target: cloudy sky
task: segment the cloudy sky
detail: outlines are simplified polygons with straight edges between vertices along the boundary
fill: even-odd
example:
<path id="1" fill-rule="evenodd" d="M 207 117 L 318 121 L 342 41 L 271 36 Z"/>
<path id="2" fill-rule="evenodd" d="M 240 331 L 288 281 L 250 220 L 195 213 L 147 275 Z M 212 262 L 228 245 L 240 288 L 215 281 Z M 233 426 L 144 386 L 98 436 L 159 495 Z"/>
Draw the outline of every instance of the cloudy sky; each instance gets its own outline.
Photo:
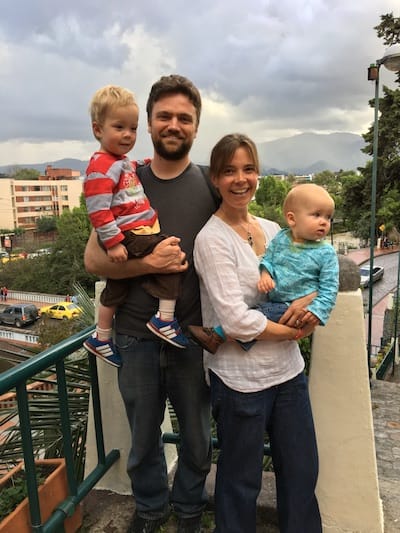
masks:
<path id="1" fill-rule="evenodd" d="M 94 91 L 102 85 L 112 83 L 126 86 L 135 92 L 141 112 L 138 140 L 131 156 L 144 157 L 152 152 L 146 128 L 145 106 L 149 88 L 162 74 L 179 73 L 188 77 L 200 88 L 203 99 L 203 112 L 198 137 L 191 156 L 195 161 L 206 162 L 211 146 L 224 134 L 233 131 L 246 132 L 258 143 L 310 131 L 322 133 L 341 131 L 357 133 L 366 132 L 373 119 L 373 110 L 367 105 L 374 92 L 373 82 L 367 82 L 367 66 L 383 55 L 384 47 L 373 28 L 380 22 L 380 15 L 392 12 L 396 17 L 400 16 L 399 0 L 248 0 L 116 0 L 112 2 L 89 0 L 14 0 L 2 4 L 0 23 L 0 100 L 1 104 L 0 165 L 13 165 L 51 161 L 67 157 L 87 159 L 97 146 L 92 137 L 87 107 Z M 394 75 L 382 67 L 381 82 L 393 87 Z"/>

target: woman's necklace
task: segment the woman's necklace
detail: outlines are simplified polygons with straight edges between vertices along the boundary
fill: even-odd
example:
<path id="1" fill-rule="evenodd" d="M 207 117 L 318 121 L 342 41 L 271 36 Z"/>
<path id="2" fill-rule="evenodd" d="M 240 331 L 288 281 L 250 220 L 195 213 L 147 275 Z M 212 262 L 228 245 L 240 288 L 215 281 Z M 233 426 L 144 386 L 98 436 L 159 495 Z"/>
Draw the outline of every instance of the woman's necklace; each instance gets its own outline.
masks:
<path id="1" fill-rule="evenodd" d="M 248 244 L 252 247 L 254 246 L 254 242 L 252 233 L 250 231 L 250 222 L 248 222 L 247 229 L 247 240 Z"/>
<path id="2" fill-rule="evenodd" d="M 249 245 L 253 248 L 254 244 L 254 240 L 252 232 L 250 230 L 251 226 L 251 222 L 255 218 L 250 215 L 246 222 L 244 221 L 239 223 L 233 224 L 229 221 L 229 219 L 226 215 L 223 210 L 221 210 L 223 215 L 222 219 L 232 227 L 235 228 L 241 228 L 246 234 L 246 238 Z"/>
<path id="3" fill-rule="evenodd" d="M 252 232 L 250 231 L 251 221 L 252 220 L 247 220 L 247 226 L 245 222 L 232 225 L 232 227 L 237 227 L 242 229 L 246 234 L 246 238 L 248 243 L 252 248 L 254 245 L 254 240 Z"/>

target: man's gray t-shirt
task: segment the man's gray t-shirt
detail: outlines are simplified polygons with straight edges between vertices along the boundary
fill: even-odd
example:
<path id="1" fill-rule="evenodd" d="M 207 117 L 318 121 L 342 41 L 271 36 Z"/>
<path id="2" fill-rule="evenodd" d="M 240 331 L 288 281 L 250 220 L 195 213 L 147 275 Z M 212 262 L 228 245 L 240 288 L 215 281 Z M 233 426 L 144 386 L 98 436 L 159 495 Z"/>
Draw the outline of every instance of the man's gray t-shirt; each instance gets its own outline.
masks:
<path id="1" fill-rule="evenodd" d="M 162 233 L 171 236 L 175 236 L 181 239 L 180 245 L 189 263 L 189 269 L 182 274 L 181 294 L 176 303 L 176 316 L 183 330 L 190 324 L 201 324 L 201 315 L 198 279 L 193 265 L 193 251 L 194 239 L 216 208 L 216 204 L 203 173 L 197 165 L 190 164 L 181 175 L 173 179 L 163 180 L 156 177 L 149 166 L 138 167 L 137 172 L 152 206 L 157 210 Z M 153 335 L 146 326 L 149 319 L 154 315 L 158 308 L 158 300 L 145 292 L 141 285 L 143 277 L 132 279 L 126 301 L 116 312 L 115 329 L 118 334 L 124 334 L 140 338 L 154 339 Z"/>

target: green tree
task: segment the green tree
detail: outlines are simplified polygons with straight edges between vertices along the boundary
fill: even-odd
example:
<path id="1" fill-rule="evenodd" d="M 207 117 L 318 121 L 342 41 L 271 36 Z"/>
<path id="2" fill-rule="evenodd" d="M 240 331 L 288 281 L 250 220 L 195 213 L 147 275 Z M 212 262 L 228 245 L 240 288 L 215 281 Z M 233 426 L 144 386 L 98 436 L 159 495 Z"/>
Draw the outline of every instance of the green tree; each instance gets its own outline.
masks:
<path id="1" fill-rule="evenodd" d="M 341 212 L 346 220 L 347 226 L 351 228 L 354 234 L 368 241 L 370 222 L 370 210 L 365 207 L 370 203 L 371 190 L 370 183 L 366 182 L 365 176 L 353 173 L 348 175 L 342 184 L 341 207 Z"/>
<path id="2" fill-rule="evenodd" d="M 342 177 L 345 173 L 343 170 L 337 173 L 327 170 L 321 172 L 316 174 L 313 179 L 313 182 L 326 188 L 326 189 L 335 199 L 340 197 L 341 193 L 342 185 Z"/>
<path id="3" fill-rule="evenodd" d="M 7 234 L 11 234 L 15 232 L 13 229 L 5 228 L 1 228 L 0 230 L 0 234 L 4 235 Z"/>
<path id="4" fill-rule="evenodd" d="M 42 350 L 44 350 L 51 346 L 56 344 L 78 332 L 83 329 L 82 323 L 78 319 L 64 320 L 57 320 L 47 317 L 43 317 L 40 321 L 38 330 L 39 336 L 38 341 Z"/>
<path id="5" fill-rule="evenodd" d="M 57 281 L 49 275 L 48 257 L 51 257 L 46 255 L 34 258 L 11 261 L 1 265 L 1 277 L 2 281 L 6 286 L 15 290 L 60 294 Z"/>
<path id="6" fill-rule="evenodd" d="M 2 283 L 11 288 L 24 291 L 43 292 L 58 294 L 72 294 L 74 285 L 77 281 L 90 295 L 94 295 L 94 285 L 97 278 L 87 273 L 84 267 L 83 260 L 84 251 L 91 229 L 85 206 L 82 202 L 80 207 L 64 211 L 57 221 L 57 229 L 58 235 L 51 254 L 29 259 L 8 262 L 0 267 Z"/>
<path id="7" fill-rule="evenodd" d="M 377 32 L 378 37 L 383 39 L 384 44 L 387 46 L 391 46 L 395 44 L 399 43 L 400 35 L 400 18 L 394 18 L 393 13 L 389 13 L 381 16 L 381 23 L 374 28 Z"/>
<path id="8" fill-rule="evenodd" d="M 334 219 L 340 223 L 340 231 L 345 230 L 348 228 L 354 228 L 354 222 L 358 220 L 359 214 L 357 210 L 357 217 L 354 217 L 354 206 L 349 203 L 349 195 L 344 190 L 344 188 L 353 185 L 359 174 L 352 170 L 347 171 L 343 170 L 335 173 L 328 170 L 316 174 L 313 179 L 314 183 L 325 187 L 334 199 L 335 203 L 335 212 Z M 350 194 L 351 199 L 353 199 Z"/>
<path id="9" fill-rule="evenodd" d="M 399 179 L 400 171 L 400 89 L 391 90 L 384 85 L 383 90 L 383 97 L 379 99 L 378 140 L 377 165 L 376 226 L 379 227 L 383 223 L 388 227 L 400 227 L 400 202 L 398 203 L 400 187 Z M 370 160 L 365 166 L 360 168 L 362 178 L 353 182 L 355 189 L 351 192 L 351 183 L 347 185 L 346 191 L 350 198 L 355 201 L 354 208 L 358 234 L 362 236 L 370 225 L 372 164 Z M 382 39 L 385 46 L 400 43 L 400 18 L 389 14 L 381 15 L 381 23 L 375 27 L 378 37 Z M 374 125 L 372 124 L 367 133 L 363 135 L 366 145 L 362 151 L 373 157 L 373 133 Z M 396 78 L 396 83 L 400 84 L 400 72 Z M 372 98 L 369 103 L 372 108 L 375 102 Z M 385 209 L 386 203 L 390 203 L 390 209 Z M 349 206 L 349 198 L 346 199 L 347 209 Z"/>
<path id="10" fill-rule="evenodd" d="M 285 197 L 290 188 L 290 184 L 280 179 L 273 176 L 268 176 L 266 177 L 262 177 L 255 195 L 255 203 L 259 206 L 257 214 L 271 220 L 275 221 L 282 226 L 286 224 L 282 212 L 282 205 Z"/>
<path id="11" fill-rule="evenodd" d="M 31 168 L 28 168 L 14 167 L 12 171 L 10 173 L 10 177 L 16 180 L 38 180 L 40 173 L 39 171 Z"/>
<path id="12" fill-rule="evenodd" d="M 50 261 L 51 275 L 57 278 L 61 287 L 63 287 L 66 293 L 70 292 L 74 284 L 78 282 L 90 293 L 93 293 L 93 289 L 95 278 L 86 272 L 83 261 L 85 246 L 91 231 L 91 227 L 86 208 L 81 200 L 81 206 L 71 211 L 65 210 L 57 221 L 57 228 L 58 236 L 53 248 L 53 252 L 50 257 Z"/>
<path id="13" fill-rule="evenodd" d="M 377 213 L 377 219 L 384 221 L 385 227 L 385 231 L 389 232 L 396 226 L 397 228 L 400 227 L 398 223 L 399 216 L 400 196 L 400 192 L 398 189 L 394 189 L 385 193 L 385 200 L 384 204 L 380 207 Z"/>
<path id="14" fill-rule="evenodd" d="M 37 221 L 36 224 L 38 231 L 42 233 L 46 233 L 54 231 L 57 229 L 57 218 L 54 216 L 42 216 L 44 217 L 40 217 Z"/>

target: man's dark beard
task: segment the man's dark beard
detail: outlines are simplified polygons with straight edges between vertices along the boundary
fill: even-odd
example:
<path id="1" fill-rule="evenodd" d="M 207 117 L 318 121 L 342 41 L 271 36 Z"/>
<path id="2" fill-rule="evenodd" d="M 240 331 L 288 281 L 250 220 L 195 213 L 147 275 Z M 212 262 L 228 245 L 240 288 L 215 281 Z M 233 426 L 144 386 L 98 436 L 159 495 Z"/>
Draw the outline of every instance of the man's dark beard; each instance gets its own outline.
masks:
<path id="1" fill-rule="evenodd" d="M 161 140 L 157 140 L 153 141 L 154 149 L 157 154 L 161 157 L 166 160 L 172 161 L 176 161 L 181 159 L 185 157 L 189 152 L 193 143 L 183 142 L 179 148 L 173 151 L 166 149 Z"/>

